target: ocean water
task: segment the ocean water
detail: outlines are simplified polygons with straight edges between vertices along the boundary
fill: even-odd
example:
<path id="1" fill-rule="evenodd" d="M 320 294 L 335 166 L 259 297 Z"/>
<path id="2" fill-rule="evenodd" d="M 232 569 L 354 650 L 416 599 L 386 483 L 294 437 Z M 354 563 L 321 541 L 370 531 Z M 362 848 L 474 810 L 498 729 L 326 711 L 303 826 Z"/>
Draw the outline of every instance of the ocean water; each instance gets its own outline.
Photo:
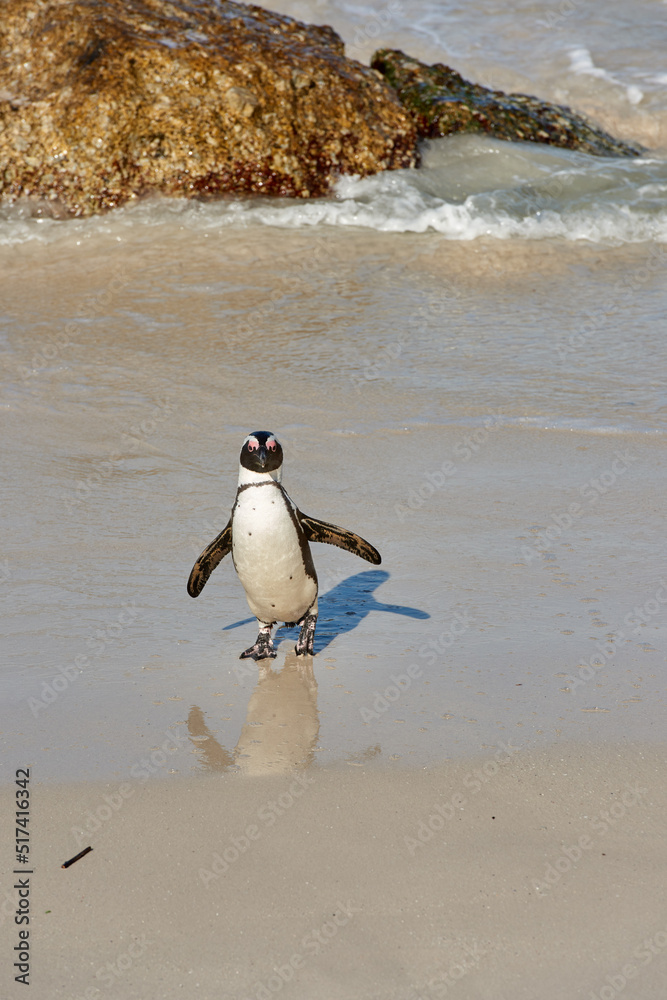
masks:
<path id="1" fill-rule="evenodd" d="M 57 221 L 17 205 L 0 213 L 4 545 L 0 565 L 7 634 L 2 672 L 3 742 L 16 767 L 30 765 L 44 779 L 122 778 L 169 738 L 174 751 L 155 773 L 234 769 L 253 774 L 303 765 L 431 762 L 511 744 L 664 740 L 665 617 L 664 518 L 666 416 L 667 212 L 665 4 L 440 4 L 391 1 L 387 4 L 285 3 L 275 9 L 340 31 L 351 55 L 365 61 L 380 44 L 451 65 L 472 80 L 569 104 L 620 136 L 647 146 L 639 159 L 600 159 L 568 151 L 467 136 L 427 143 L 421 169 L 339 181 L 332 197 L 310 202 L 234 198 L 202 203 L 151 198 L 95 219 Z M 285 486 L 304 511 L 360 531 L 382 550 L 384 564 L 377 571 L 328 546 L 314 551 L 323 598 L 313 670 L 291 656 L 295 633 L 284 633 L 277 660 L 262 671 L 237 659 L 255 635 L 242 591 L 227 560 L 195 603 L 184 586 L 196 554 L 225 525 L 233 501 L 239 447 L 248 430 L 275 430 L 286 452 Z"/>

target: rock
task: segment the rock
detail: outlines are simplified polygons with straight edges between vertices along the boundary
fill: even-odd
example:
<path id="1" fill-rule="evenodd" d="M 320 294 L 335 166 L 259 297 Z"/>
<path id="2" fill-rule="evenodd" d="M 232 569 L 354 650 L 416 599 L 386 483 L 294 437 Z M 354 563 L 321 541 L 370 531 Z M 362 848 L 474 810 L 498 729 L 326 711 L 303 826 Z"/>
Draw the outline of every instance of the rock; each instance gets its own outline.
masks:
<path id="1" fill-rule="evenodd" d="M 615 139 L 566 107 L 547 103 L 530 96 L 519 94 L 506 95 L 468 82 L 453 70 L 442 64 L 426 65 L 397 50 L 380 50 L 372 57 L 371 66 L 380 72 L 396 91 L 402 104 L 412 117 L 421 138 L 430 138 L 462 132 L 482 132 L 499 139 L 544 143 L 604 156 L 637 156 L 643 152 L 642 147 Z"/>
<path id="2" fill-rule="evenodd" d="M 53 210 L 80 216 L 111 208 L 145 193 L 191 196 L 238 192 L 307 197 L 327 195 L 338 174 L 365 174 L 416 164 L 416 129 L 391 88 L 372 70 L 344 57 L 342 41 L 331 28 L 309 26 L 257 7 L 216 0 L 3 0 L 0 22 L 0 195 L 5 201 L 28 197 L 51 205 Z"/>

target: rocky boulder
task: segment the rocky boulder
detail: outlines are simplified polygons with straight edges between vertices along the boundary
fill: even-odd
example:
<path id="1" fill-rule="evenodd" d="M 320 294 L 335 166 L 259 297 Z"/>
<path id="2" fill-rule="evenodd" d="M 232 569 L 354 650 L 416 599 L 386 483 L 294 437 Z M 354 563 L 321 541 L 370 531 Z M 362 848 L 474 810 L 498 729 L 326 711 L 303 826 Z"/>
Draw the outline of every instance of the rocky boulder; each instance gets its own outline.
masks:
<path id="1" fill-rule="evenodd" d="M 643 151 L 641 147 L 615 139 L 566 107 L 547 103 L 529 95 L 501 93 L 467 82 L 455 71 L 442 64 L 426 65 L 398 50 L 379 50 L 373 57 L 371 65 L 381 73 L 396 91 L 402 104 L 412 117 L 421 138 L 430 138 L 464 132 L 482 132 L 499 139 L 544 143 L 604 156 L 637 156 Z"/>
<path id="2" fill-rule="evenodd" d="M 330 27 L 312 27 L 257 7 L 216 0 L 3 0 L 0 22 L 0 196 L 6 201 L 29 197 L 52 206 L 53 211 L 80 216 L 108 209 L 145 193 L 191 196 L 238 192 L 307 197 L 326 195 L 338 174 L 366 174 L 416 164 L 416 129 L 392 90 L 375 71 L 345 58 L 341 40 Z"/>

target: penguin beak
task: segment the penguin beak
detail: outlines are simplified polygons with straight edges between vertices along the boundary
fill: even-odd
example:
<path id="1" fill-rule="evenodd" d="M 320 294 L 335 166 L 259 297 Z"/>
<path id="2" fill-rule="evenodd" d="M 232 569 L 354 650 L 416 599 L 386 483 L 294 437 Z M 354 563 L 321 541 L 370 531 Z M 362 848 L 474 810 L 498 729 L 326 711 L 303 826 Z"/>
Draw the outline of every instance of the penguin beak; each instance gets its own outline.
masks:
<path id="1" fill-rule="evenodd" d="M 259 461 L 262 468 L 264 468 L 266 464 L 267 456 L 267 451 L 266 447 L 262 445 L 259 449 L 258 456 Z"/>

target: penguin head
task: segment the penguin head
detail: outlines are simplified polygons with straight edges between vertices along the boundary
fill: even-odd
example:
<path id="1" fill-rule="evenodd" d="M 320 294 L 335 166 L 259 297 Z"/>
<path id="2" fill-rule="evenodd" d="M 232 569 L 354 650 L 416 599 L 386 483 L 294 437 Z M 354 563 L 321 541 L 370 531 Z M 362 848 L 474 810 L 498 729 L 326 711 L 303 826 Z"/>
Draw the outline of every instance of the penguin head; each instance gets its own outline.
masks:
<path id="1" fill-rule="evenodd" d="M 257 431 L 248 435 L 243 444 L 240 455 L 240 462 L 241 468 L 249 472 L 261 475 L 267 475 L 280 482 L 280 476 L 283 459 L 283 453 L 282 448 L 272 432 L 266 431 Z"/>

